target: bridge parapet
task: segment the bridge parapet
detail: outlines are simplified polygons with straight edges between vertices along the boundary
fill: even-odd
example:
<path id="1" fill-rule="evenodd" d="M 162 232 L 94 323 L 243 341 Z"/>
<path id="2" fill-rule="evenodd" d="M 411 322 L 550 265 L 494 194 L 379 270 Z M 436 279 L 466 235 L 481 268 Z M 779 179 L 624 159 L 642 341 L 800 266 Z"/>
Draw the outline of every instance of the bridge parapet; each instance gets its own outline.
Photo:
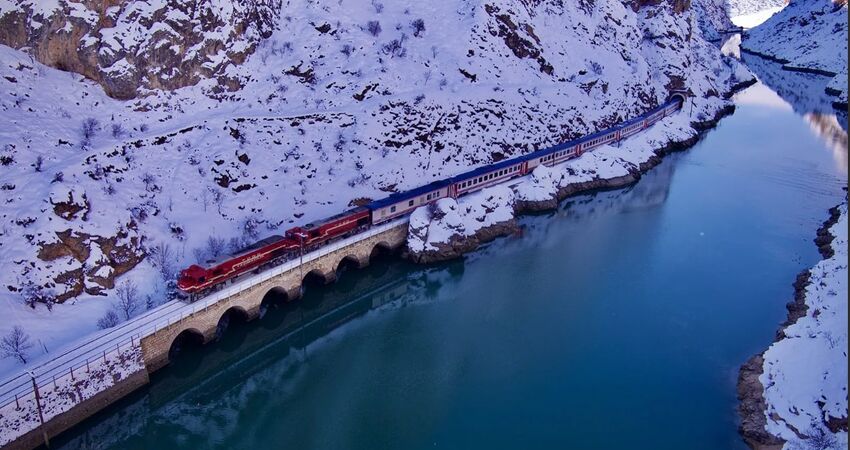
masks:
<path id="1" fill-rule="evenodd" d="M 263 300 L 272 291 L 285 292 L 288 300 L 294 300 L 300 296 L 305 278 L 317 274 L 327 283 L 335 280 L 337 270 L 346 260 L 354 262 L 357 267 L 368 265 L 371 256 L 376 247 L 396 249 L 405 244 L 407 233 L 407 221 L 398 221 L 369 230 L 362 239 L 347 239 L 340 242 L 346 245 L 331 244 L 305 257 L 302 265 L 299 261 L 290 262 L 278 268 L 270 270 L 270 275 L 244 288 L 228 292 L 228 287 L 223 291 L 229 294 L 213 302 L 200 301 L 199 307 L 147 335 L 141 339 L 142 351 L 146 368 L 149 373 L 164 367 L 169 361 L 169 355 L 172 345 L 181 333 L 188 332 L 200 334 L 205 344 L 214 338 L 220 320 L 231 309 L 236 308 L 246 312 L 249 320 L 258 317 Z"/>

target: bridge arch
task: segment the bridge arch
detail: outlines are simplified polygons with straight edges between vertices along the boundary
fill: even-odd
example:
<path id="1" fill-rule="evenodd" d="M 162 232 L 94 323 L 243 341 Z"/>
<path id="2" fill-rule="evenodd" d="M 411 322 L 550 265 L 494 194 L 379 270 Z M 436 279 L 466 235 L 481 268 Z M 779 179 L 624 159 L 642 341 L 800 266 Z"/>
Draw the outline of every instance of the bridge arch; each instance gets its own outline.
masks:
<path id="1" fill-rule="evenodd" d="M 369 261 L 371 262 L 377 259 L 385 258 L 393 254 L 394 249 L 392 245 L 385 241 L 379 241 L 373 245 L 369 255 Z"/>
<path id="2" fill-rule="evenodd" d="M 302 291 L 306 289 L 310 286 L 319 286 L 328 284 L 334 281 L 336 275 L 331 271 L 325 271 L 319 268 L 315 268 L 305 273 L 301 281 L 301 285 Z"/>
<path id="3" fill-rule="evenodd" d="M 244 307 L 236 305 L 229 308 L 220 316 L 216 326 L 214 338 L 215 340 L 219 340 L 231 325 L 238 323 L 246 323 L 249 319 L 249 314 Z"/>
<path id="4" fill-rule="evenodd" d="M 270 309 L 279 307 L 284 304 L 294 300 L 287 289 L 281 286 L 273 286 L 264 294 L 260 302 L 258 317 L 262 319 Z"/>
<path id="5" fill-rule="evenodd" d="M 367 266 L 369 262 L 368 258 L 364 258 L 353 254 L 349 254 L 340 259 L 336 265 L 336 270 L 334 271 L 338 274 L 350 269 L 359 269 Z"/>
<path id="6" fill-rule="evenodd" d="M 172 362 L 182 354 L 187 352 L 188 350 L 201 347 L 205 342 L 204 334 L 198 329 L 193 327 L 189 327 L 180 331 L 171 342 L 167 356 L 168 363 Z"/>

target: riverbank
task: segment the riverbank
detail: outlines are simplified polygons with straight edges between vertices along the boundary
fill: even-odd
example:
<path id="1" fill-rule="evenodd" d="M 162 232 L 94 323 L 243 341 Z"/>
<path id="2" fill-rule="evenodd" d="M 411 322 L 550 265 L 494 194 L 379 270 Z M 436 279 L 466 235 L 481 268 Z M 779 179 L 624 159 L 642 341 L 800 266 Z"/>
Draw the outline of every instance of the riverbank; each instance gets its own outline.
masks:
<path id="1" fill-rule="evenodd" d="M 770 450 L 783 448 L 788 443 L 807 443 L 847 444 L 847 352 L 841 352 L 847 343 L 847 200 L 842 204 L 829 210 L 830 216 L 817 231 L 817 236 L 814 240 L 823 259 L 814 267 L 801 272 L 794 283 L 794 300 L 786 305 L 788 312 L 787 319 L 780 326 L 773 344 L 763 352 L 753 356 L 740 369 L 737 386 L 741 421 L 739 432 L 750 447 L 757 450 Z"/>
<path id="2" fill-rule="evenodd" d="M 836 109 L 847 109 L 847 5 L 826 0 L 813 0 L 811 1 L 791 3 L 761 24 L 746 33 L 741 44 L 742 51 L 782 64 L 783 70 L 796 71 L 828 76 L 832 78 L 825 92 L 835 98 L 832 106 Z"/>
<path id="3" fill-rule="evenodd" d="M 598 190 L 618 189 L 634 184 L 647 172 L 659 164 L 666 155 L 685 150 L 695 145 L 703 134 L 717 125 L 721 119 L 735 112 L 735 105 L 727 101 L 735 93 L 755 83 L 755 78 L 735 83 L 723 96 L 724 100 L 716 99 L 703 105 L 698 120 L 691 121 L 688 103 L 675 115 L 664 119 L 642 133 L 614 146 L 603 146 L 578 158 L 553 167 L 538 166 L 530 176 L 522 179 L 505 192 L 502 186 L 487 189 L 458 201 L 454 199 L 443 199 L 434 207 L 418 208 L 411 217 L 407 245 L 404 256 L 412 261 L 425 264 L 455 259 L 498 237 L 507 236 L 518 232 L 515 216 L 556 209 L 561 201 L 573 196 Z"/>

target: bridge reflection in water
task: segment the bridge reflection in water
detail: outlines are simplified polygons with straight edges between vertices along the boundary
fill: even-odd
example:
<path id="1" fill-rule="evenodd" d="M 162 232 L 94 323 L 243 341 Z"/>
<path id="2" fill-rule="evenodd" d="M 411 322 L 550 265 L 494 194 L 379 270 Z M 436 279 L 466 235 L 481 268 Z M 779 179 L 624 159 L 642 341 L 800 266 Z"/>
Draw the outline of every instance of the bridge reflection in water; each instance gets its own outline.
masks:
<path id="1" fill-rule="evenodd" d="M 236 421 L 224 420 L 228 408 L 222 406 L 233 393 L 232 379 L 284 378 L 296 376 L 300 366 L 326 343 L 342 336 L 350 329 L 381 315 L 410 306 L 430 303 L 437 299 L 439 290 L 461 277 L 465 266 L 461 260 L 430 268 L 416 266 L 387 254 L 363 269 L 351 270 L 344 266 L 337 272 L 337 283 L 319 287 L 308 286 L 302 298 L 289 303 L 285 292 L 271 292 L 264 300 L 260 318 L 250 322 L 244 317 L 230 316 L 225 324 L 220 323 L 216 342 L 204 346 L 200 336 L 184 335 L 171 351 L 173 359 L 171 364 L 152 375 L 150 384 L 108 408 L 53 442 L 56 448 L 72 449 L 105 448 L 130 440 L 150 422 L 165 423 L 179 419 L 181 430 L 226 435 L 233 431 L 226 424 L 236 427 Z M 198 423 L 193 426 L 186 421 L 186 417 L 195 417 Z M 204 405 L 217 405 L 208 412 Z M 212 420 L 217 426 L 207 426 Z"/>

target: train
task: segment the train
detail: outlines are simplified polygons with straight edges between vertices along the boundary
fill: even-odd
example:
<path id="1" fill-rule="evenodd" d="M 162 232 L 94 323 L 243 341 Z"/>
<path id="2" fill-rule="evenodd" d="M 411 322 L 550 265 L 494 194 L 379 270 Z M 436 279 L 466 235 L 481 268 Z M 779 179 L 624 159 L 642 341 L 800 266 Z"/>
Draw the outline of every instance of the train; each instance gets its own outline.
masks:
<path id="1" fill-rule="evenodd" d="M 219 288 L 229 281 L 249 272 L 257 273 L 295 258 L 330 243 L 365 231 L 374 226 L 408 215 L 415 209 L 443 198 L 455 198 L 529 174 L 539 165 L 552 166 L 577 157 L 600 146 L 618 142 L 644 130 L 663 118 L 681 110 L 685 101 L 685 95 L 678 91 L 673 93 L 666 102 L 641 115 L 602 131 L 521 156 L 480 167 L 450 178 L 434 182 L 404 192 L 394 193 L 386 197 L 321 220 L 287 230 L 283 236 L 275 235 L 267 237 L 237 252 L 207 263 L 207 268 L 194 264 L 178 273 L 177 288 L 192 299 Z"/>

